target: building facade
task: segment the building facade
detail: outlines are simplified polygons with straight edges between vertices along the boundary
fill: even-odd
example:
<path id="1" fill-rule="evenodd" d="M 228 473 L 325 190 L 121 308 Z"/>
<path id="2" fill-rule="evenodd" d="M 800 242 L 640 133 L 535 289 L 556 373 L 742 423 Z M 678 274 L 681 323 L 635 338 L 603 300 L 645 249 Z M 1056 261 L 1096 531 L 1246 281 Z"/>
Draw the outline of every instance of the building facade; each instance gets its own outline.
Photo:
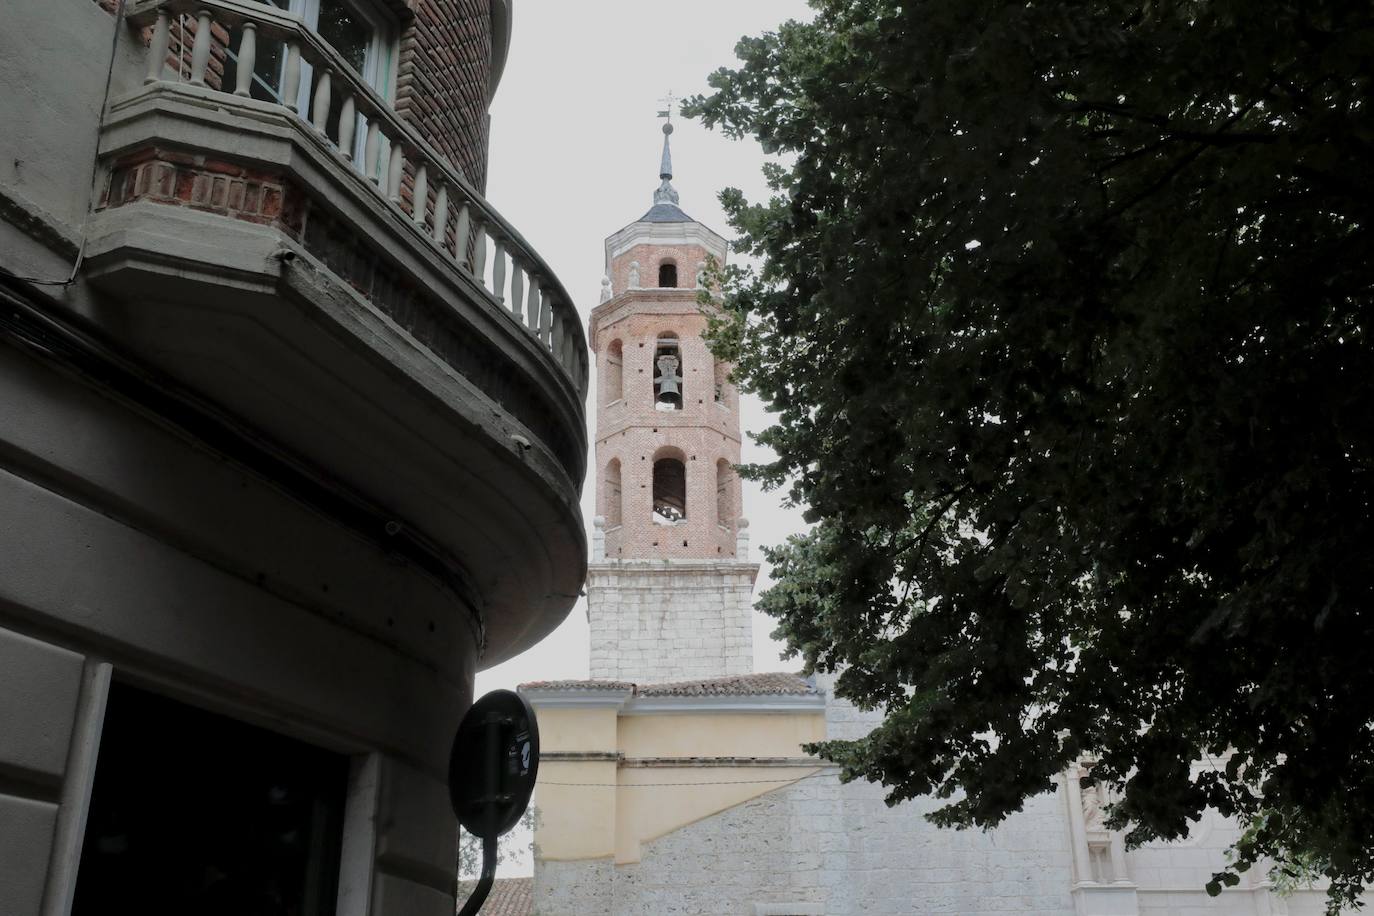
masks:
<path id="1" fill-rule="evenodd" d="M 591 635 L 589 680 L 530 683 L 521 688 L 540 713 L 544 753 L 536 795 L 535 867 L 531 910 L 540 916 L 826 916 L 924 914 L 1075 916 L 1316 914 L 1324 911 L 1321 891 L 1276 896 L 1258 871 L 1213 899 L 1203 890 L 1239 835 L 1234 823 L 1209 813 L 1184 842 L 1127 850 L 1120 832 L 1106 830 L 1102 814 L 1110 799 L 1081 783 L 1088 760 L 991 832 L 937 829 L 921 816 L 936 807 L 931 799 L 887 807 L 880 785 L 839 782 L 837 768 L 804 752 L 804 745 L 827 738 L 860 739 L 881 720 L 834 695 L 832 678 L 752 672 L 749 621 L 754 578 L 734 465 L 739 456 L 738 395 L 699 337 L 706 321 L 696 301 L 702 264 L 725 257 L 725 243 L 678 208 L 666 138 L 660 185 L 649 212 L 606 240 L 607 287 L 590 323 L 597 364 L 596 478 L 597 506 L 587 592 Z"/>
<path id="2" fill-rule="evenodd" d="M 387 916 L 454 912 L 456 825 L 448 804 L 447 763 L 458 720 L 471 703 L 474 671 L 522 651 L 562 622 L 585 580 L 587 544 L 577 503 L 585 466 L 588 359 L 578 313 L 552 270 L 483 196 L 489 104 L 511 35 L 509 0 L 13 0 L 0 35 L 0 502 L 0 914 L 26 916 L 114 912 Z"/>

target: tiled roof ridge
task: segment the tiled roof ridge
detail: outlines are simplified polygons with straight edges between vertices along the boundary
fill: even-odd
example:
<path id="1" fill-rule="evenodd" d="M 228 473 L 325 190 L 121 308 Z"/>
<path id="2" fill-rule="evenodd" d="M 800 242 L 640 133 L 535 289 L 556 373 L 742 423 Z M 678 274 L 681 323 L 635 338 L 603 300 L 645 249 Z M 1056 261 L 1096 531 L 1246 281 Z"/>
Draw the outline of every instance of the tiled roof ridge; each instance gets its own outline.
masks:
<path id="1" fill-rule="evenodd" d="M 595 679 L 538 681 L 521 684 L 519 689 L 554 690 L 627 690 L 638 696 L 774 695 L 816 695 L 819 691 L 810 682 L 798 674 L 789 672 L 762 672 L 749 674 L 651 684 L 637 684 L 632 682 Z"/>
<path id="2" fill-rule="evenodd" d="M 496 878 L 489 894 L 481 909 L 482 916 L 530 916 L 533 909 L 533 877 Z M 466 899 L 466 894 L 470 893 L 476 881 L 460 882 L 459 893 L 460 902 Z"/>

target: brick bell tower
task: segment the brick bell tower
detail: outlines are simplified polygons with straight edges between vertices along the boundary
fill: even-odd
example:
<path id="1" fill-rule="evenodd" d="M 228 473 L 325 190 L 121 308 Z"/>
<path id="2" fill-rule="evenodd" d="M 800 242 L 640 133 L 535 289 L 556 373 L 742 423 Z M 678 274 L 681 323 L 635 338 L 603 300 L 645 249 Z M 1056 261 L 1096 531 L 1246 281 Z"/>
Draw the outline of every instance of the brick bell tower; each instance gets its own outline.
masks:
<path id="1" fill-rule="evenodd" d="M 728 251 L 724 238 L 682 212 L 671 179 L 670 122 L 665 124 L 659 188 L 647 213 L 605 240 L 606 271 L 600 303 L 590 317 L 590 338 L 597 365 L 595 464 L 597 503 L 586 597 L 591 633 L 591 678 L 653 683 L 744 674 L 752 672 L 751 596 L 759 567 L 748 560 L 747 522 L 742 516 L 740 483 L 735 471 L 741 444 L 738 394 L 727 378 L 731 365 L 715 360 L 701 337 L 707 322 L 698 298 L 709 256 L 723 265 Z"/>

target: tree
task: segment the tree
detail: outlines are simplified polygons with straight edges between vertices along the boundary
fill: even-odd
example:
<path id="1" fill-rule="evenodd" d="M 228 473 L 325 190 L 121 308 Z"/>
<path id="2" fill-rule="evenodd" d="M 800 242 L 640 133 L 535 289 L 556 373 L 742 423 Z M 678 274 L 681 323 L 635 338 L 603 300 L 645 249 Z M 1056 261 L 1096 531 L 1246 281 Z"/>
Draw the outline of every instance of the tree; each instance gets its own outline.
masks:
<path id="1" fill-rule="evenodd" d="M 778 457 L 744 471 L 803 505 L 814 529 L 769 552 L 776 580 L 760 602 L 809 669 L 842 670 L 836 690 L 887 717 L 867 739 L 819 746 L 850 777 L 882 781 L 892 802 L 931 793 L 946 800 L 936 824 L 991 827 L 1088 750 L 1097 758 L 1092 774 L 1117 790 L 1111 817 L 1133 843 L 1179 837 L 1208 805 L 1248 828 L 1212 892 L 1266 858 L 1329 877 L 1333 912 L 1374 875 L 1374 618 L 1370 571 L 1374 364 L 1369 335 L 1374 227 L 1374 18 L 1367 3 L 1271 0 L 814 0 L 816 19 L 739 42 L 740 68 L 719 70 L 686 111 L 733 136 L 752 135 L 793 164 L 766 168 L 775 195 L 765 203 L 722 192 L 729 219 L 760 268 L 729 271 L 712 344 L 778 417 L 759 437 Z"/>
<path id="2" fill-rule="evenodd" d="M 533 849 L 532 833 L 536 825 L 535 808 L 527 807 L 516 826 L 509 832 L 501 836 L 498 841 L 497 858 L 498 865 L 517 860 L 523 853 Z M 457 873 L 460 880 L 460 889 L 473 884 L 481 871 L 483 855 L 483 839 L 460 828 L 457 858 Z"/>

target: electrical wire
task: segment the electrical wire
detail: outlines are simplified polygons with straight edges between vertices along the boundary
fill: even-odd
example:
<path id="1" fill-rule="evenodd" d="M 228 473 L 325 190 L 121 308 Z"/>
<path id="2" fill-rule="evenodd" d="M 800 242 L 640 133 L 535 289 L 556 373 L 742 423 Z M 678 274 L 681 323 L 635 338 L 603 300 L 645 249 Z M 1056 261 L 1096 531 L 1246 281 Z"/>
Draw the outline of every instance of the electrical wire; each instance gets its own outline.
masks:
<path id="1" fill-rule="evenodd" d="M 126 0 L 118 0 L 114 18 L 114 26 L 101 106 L 95 130 L 95 147 L 93 152 L 90 174 L 88 203 L 85 217 L 82 223 L 77 253 L 70 275 L 64 280 L 48 279 L 18 275 L 0 267 L 8 277 L 37 285 L 67 287 L 75 282 L 84 261 L 90 219 L 95 203 L 99 173 L 99 144 L 108 109 L 120 32 L 124 20 Z"/>

